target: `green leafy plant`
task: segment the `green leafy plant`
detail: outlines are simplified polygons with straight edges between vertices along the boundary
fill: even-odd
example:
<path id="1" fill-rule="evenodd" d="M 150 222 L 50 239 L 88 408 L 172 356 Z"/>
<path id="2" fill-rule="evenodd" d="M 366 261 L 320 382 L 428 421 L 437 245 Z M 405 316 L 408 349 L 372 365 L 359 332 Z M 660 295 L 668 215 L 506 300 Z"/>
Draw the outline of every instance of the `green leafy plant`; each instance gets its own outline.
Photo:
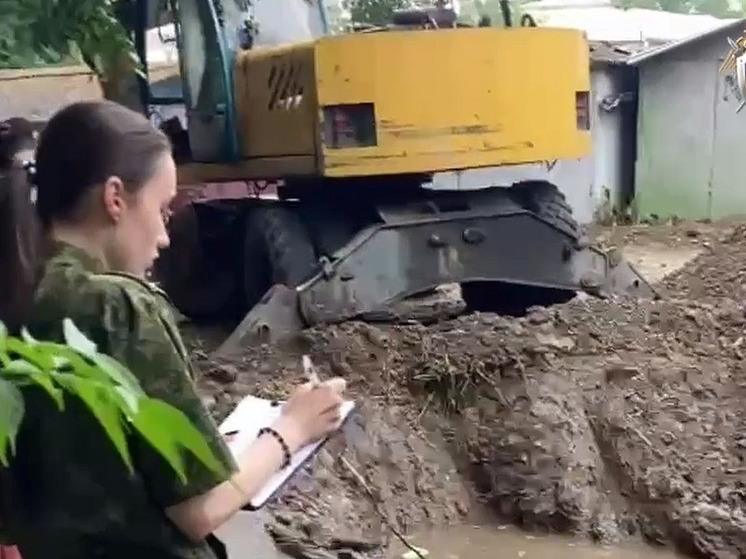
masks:
<path id="1" fill-rule="evenodd" d="M 136 78 L 143 71 L 134 47 L 133 37 L 123 22 L 133 5 L 132 0 L 0 0 L 0 68 L 14 68 L 55 64 L 75 61 L 86 64 L 98 79 L 104 97 L 118 102 L 137 110 L 142 110 Z"/>
<path id="2" fill-rule="evenodd" d="M 0 0 L 0 11 L 3 15 L 0 22 L 0 64 L 9 66 L 13 57 L 24 53 L 33 54 L 48 62 L 57 62 L 63 57 L 70 57 L 86 63 L 100 77 L 112 69 L 112 63 L 118 70 L 125 60 L 133 69 L 139 62 L 134 51 L 134 46 L 131 38 L 117 17 L 117 10 L 128 6 L 129 0 L 19 0 Z"/>
<path id="3" fill-rule="evenodd" d="M 183 482 L 186 478 L 182 452 L 189 451 L 209 468 L 218 473 L 226 473 L 223 464 L 217 459 L 202 435 L 182 412 L 165 402 L 146 395 L 136 377 L 117 361 L 97 351 L 96 345 L 82 334 L 70 319 L 66 319 L 63 324 L 66 345 L 36 340 L 25 331 L 20 338 L 9 336 L 6 327 L 0 321 L 0 463 L 7 467 L 16 450 L 16 440 L 25 412 L 23 388 L 33 386 L 43 389 L 60 412 L 64 410 L 66 394 L 80 398 L 104 430 L 129 470 L 133 472 L 133 466 L 126 435 L 133 430 L 145 439 L 171 466 Z"/>
<path id="4" fill-rule="evenodd" d="M 342 0 L 341 6 L 350 13 L 350 19 L 352 23 L 364 23 L 376 25 L 385 25 L 391 22 L 395 10 L 406 7 L 408 3 L 404 0 Z"/>

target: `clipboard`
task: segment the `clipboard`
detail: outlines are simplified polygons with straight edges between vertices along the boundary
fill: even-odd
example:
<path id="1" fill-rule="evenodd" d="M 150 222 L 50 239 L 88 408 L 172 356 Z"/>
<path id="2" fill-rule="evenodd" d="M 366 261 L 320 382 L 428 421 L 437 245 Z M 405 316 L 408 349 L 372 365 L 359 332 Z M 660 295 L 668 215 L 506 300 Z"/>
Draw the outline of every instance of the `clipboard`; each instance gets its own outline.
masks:
<path id="1" fill-rule="evenodd" d="M 229 433 L 236 432 L 235 437 L 227 443 L 230 450 L 236 457 L 240 454 L 254 442 L 261 428 L 268 427 L 280 416 L 283 402 L 274 401 L 255 397 L 249 395 L 242 400 L 225 420 L 219 425 L 219 432 L 224 435 Z M 243 510 L 258 510 L 277 495 L 294 474 L 306 464 L 323 446 L 329 437 L 327 436 L 298 450 L 291 458 L 291 463 L 286 467 L 275 473 L 270 479 L 256 494 Z M 355 401 L 347 400 L 342 403 L 340 411 L 341 415 L 340 428 L 355 408 Z"/>

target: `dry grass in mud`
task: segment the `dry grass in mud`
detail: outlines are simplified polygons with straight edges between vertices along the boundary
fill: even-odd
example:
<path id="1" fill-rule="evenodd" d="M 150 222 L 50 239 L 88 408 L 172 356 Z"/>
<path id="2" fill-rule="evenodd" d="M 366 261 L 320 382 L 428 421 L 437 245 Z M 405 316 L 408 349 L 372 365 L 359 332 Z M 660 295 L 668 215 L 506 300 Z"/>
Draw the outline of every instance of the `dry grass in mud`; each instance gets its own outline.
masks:
<path id="1" fill-rule="evenodd" d="M 499 370 L 498 365 L 490 360 L 474 360 L 464 363 L 452 358 L 447 352 L 444 356 L 435 348 L 432 338 L 422 336 L 421 341 L 421 354 L 409 372 L 406 384 L 413 394 L 425 395 L 426 399 L 420 415 L 424 414 L 432 402 L 444 413 L 448 416 L 461 413 L 476 402 L 482 388 L 487 385 L 496 398 L 501 396 L 500 390 L 493 378 Z"/>
<path id="2" fill-rule="evenodd" d="M 437 324 L 378 327 L 355 322 L 306 332 L 305 342 L 324 375 L 343 375 L 362 406 L 351 427 L 318 458 L 313 476 L 302 476 L 274 507 L 273 535 L 295 541 L 295 557 L 339 557 L 344 555 L 384 553 L 388 531 L 358 483 L 336 456 L 345 456 L 373 490 L 385 514 L 403 531 L 460 522 L 471 512 L 484 511 L 527 528 L 583 534 L 608 543 L 639 536 L 703 557 L 734 558 L 746 555 L 746 440 L 741 436 L 746 425 L 745 316 L 742 296 L 746 291 L 746 228 L 682 225 L 657 235 L 651 228 L 643 233 L 662 246 L 696 245 L 700 256 L 664 280 L 666 299 L 659 301 L 577 299 L 550 309 L 536 308 L 520 319 L 478 313 Z M 299 378 L 298 355 L 266 346 L 249 350 L 231 363 L 215 363 L 198 353 L 206 401 L 219 416 L 247 392 L 276 396 Z M 641 233 L 633 230 L 622 242 L 632 247 Z M 696 226 L 698 233 L 680 233 Z"/>

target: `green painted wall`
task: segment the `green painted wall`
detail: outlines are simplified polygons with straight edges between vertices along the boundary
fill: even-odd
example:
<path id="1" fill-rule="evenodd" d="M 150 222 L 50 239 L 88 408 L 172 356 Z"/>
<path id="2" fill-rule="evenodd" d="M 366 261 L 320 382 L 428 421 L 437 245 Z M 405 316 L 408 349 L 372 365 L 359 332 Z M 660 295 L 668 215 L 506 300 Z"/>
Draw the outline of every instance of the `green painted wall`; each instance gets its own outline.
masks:
<path id="1" fill-rule="evenodd" d="M 643 217 L 655 214 L 661 217 L 675 215 L 688 218 L 705 217 L 709 210 L 708 184 L 710 173 L 710 155 L 712 140 L 712 101 L 714 94 L 715 78 L 703 79 L 701 63 L 694 61 L 664 61 L 662 56 L 661 63 L 653 60 L 641 68 L 638 122 L 638 157 L 636 165 L 636 196 L 639 215 Z"/>
<path id="2" fill-rule="evenodd" d="M 746 159 L 742 155 L 746 148 L 746 111 L 735 115 L 738 102 L 717 70 L 727 49 L 726 32 L 641 63 L 638 114 L 638 140 L 635 183 L 637 206 L 640 218 L 655 214 L 662 218 L 676 216 L 693 219 L 721 217 L 746 214 Z"/>

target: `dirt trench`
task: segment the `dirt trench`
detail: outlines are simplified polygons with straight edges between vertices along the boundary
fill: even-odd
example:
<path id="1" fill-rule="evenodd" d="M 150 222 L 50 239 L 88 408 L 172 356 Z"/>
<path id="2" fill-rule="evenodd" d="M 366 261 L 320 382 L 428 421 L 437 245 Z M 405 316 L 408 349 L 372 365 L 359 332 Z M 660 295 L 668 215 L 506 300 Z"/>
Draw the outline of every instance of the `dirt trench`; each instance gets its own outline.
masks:
<path id="1" fill-rule="evenodd" d="M 246 393 L 281 397 L 289 383 L 299 381 L 300 351 L 309 351 L 326 376 L 343 375 L 362 406 L 353 423 L 314 464 L 314 472 L 301 476 L 271 509 L 275 519 L 267 527 L 281 549 L 292 556 L 321 558 L 385 555 L 390 533 L 373 503 L 403 532 L 461 522 L 475 515 L 489 515 L 528 529 L 585 535 L 605 543 L 640 537 L 702 557 L 735 558 L 746 555 L 746 466 L 744 341 L 746 277 L 746 227 L 695 226 L 671 227 L 651 241 L 662 246 L 695 246 L 700 256 L 662 281 L 663 301 L 599 300 L 583 296 L 550 309 L 535 307 L 527 316 L 516 319 L 478 313 L 427 327 L 417 324 L 386 327 L 355 323 L 308 331 L 296 349 L 254 348 L 231 362 L 213 362 L 201 348 L 193 352 L 202 373 L 200 386 L 208 405 L 219 418 Z M 632 247 L 656 231 L 639 229 L 617 242 Z M 372 499 L 341 459 L 340 455 L 363 477 Z"/>

